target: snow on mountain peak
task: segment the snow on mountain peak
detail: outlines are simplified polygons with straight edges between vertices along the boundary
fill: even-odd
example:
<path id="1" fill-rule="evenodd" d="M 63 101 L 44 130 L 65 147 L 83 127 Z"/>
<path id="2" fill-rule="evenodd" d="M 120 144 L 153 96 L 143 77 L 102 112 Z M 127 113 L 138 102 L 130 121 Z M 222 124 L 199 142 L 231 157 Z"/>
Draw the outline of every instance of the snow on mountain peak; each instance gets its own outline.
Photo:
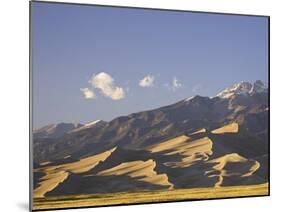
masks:
<path id="1" fill-rule="evenodd" d="M 83 125 L 82 126 L 75 129 L 71 131 L 70 132 L 70 133 L 77 132 L 81 130 L 87 129 L 92 127 L 99 123 L 99 122 L 103 122 L 100 120 L 95 120 L 95 121 L 87 123 Z"/>
<path id="2" fill-rule="evenodd" d="M 96 120 L 85 124 L 84 126 L 90 127 L 91 126 L 96 124 L 102 120 Z"/>
<path id="3" fill-rule="evenodd" d="M 252 84 L 253 83 L 243 81 L 239 83 L 237 83 L 219 93 L 217 96 L 223 98 L 228 98 L 234 95 L 240 95 L 238 94 L 246 95 L 250 95 L 256 93 L 266 92 L 268 88 L 267 87 L 266 83 L 262 82 L 261 80 L 257 80 L 257 81 Z"/>
<path id="4" fill-rule="evenodd" d="M 258 93 L 267 91 L 268 87 L 266 83 L 265 83 L 260 80 L 258 80 L 253 84 L 251 92 L 254 93 Z"/>
<path id="5" fill-rule="evenodd" d="M 187 102 L 195 97 L 196 96 L 192 96 L 190 97 L 185 99 L 184 102 Z"/>

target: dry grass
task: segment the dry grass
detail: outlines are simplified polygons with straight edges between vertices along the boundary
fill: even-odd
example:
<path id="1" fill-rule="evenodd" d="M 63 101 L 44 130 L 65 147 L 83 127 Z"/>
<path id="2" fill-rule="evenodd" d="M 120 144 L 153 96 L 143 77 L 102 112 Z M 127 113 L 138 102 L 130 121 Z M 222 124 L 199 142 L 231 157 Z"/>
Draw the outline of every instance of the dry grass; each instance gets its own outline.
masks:
<path id="1" fill-rule="evenodd" d="M 268 195 L 268 183 L 256 185 L 234 186 L 230 186 L 214 188 L 206 188 L 184 189 L 154 191 L 134 192 L 122 193 L 100 194 L 79 195 L 73 196 L 48 197 L 42 198 L 38 198 L 34 199 L 33 210 L 68 208 L 82 207 L 99 206 L 111 205 L 132 204 L 138 203 L 159 202 L 177 201 L 184 200 L 209 199 L 221 198 L 234 197 L 255 196 L 259 196 Z"/>

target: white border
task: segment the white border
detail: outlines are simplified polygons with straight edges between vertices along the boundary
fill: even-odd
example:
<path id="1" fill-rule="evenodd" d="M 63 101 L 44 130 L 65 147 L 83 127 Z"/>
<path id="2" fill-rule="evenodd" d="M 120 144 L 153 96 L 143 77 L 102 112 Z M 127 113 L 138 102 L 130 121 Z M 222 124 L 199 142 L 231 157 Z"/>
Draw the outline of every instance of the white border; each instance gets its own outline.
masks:
<path id="1" fill-rule="evenodd" d="M 0 159 L 1 163 L 1 172 L 0 176 L 1 188 L 1 211 L 27 211 L 28 203 L 28 154 L 29 110 L 28 106 L 29 86 L 28 66 L 29 62 L 29 46 L 28 41 L 29 25 L 28 21 L 29 13 L 27 0 L 19 0 L 9 1 L 1 1 L 0 14 L 0 24 L 1 28 L 0 45 L 1 66 L 0 71 L 1 105 L 0 109 L 1 149 Z M 279 205 L 281 188 L 279 179 L 281 175 L 279 166 L 281 145 L 279 133 L 280 120 L 281 100 L 279 82 L 281 70 L 280 65 L 281 16 L 279 2 L 274 0 L 159 0 L 79 0 L 68 0 L 68 2 L 89 3 L 110 5 L 171 9 L 176 9 L 202 11 L 262 15 L 271 15 L 271 197 L 204 201 L 162 204 L 112 207 L 88 209 L 68 210 L 69 211 L 108 211 L 121 210 L 125 212 L 150 210 L 167 211 L 198 211 L 202 210 L 219 212 L 222 211 L 232 212 L 243 211 L 276 211 Z"/>

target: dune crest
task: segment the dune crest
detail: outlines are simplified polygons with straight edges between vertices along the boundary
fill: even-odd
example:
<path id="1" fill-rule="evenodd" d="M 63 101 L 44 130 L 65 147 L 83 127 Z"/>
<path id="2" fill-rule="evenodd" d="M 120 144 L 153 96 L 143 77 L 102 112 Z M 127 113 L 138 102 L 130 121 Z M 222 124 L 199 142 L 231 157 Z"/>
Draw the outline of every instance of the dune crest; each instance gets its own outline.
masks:
<path id="1" fill-rule="evenodd" d="M 43 172 L 45 175 L 41 178 L 40 179 L 39 185 L 38 187 L 34 189 L 34 197 L 44 197 L 44 196 L 47 192 L 51 191 L 55 188 L 61 183 L 65 181 L 71 173 L 79 174 L 80 173 L 86 172 L 92 169 L 96 166 L 101 162 L 107 159 L 116 149 L 116 147 L 114 148 L 99 154 L 85 158 L 81 159 L 78 161 L 61 165 L 43 167 L 43 168 L 36 169 L 35 172 Z"/>
<path id="2" fill-rule="evenodd" d="M 182 154 L 180 155 L 190 156 L 196 153 L 205 153 L 209 155 L 213 154 L 212 153 L 212 143 L 211 139 L 207 137 L 205 137 L 198 139 L 194 140 L 178 145 L 173 148 L 170 149 L 171 151 L 165 154 L 167 155 Z"/>
<path id="3" fill-rule="evenodd" d="M 90 170 L 95 167 L 99 163 L 105 160 L 115 151 L 116 147 L 112 149 L 96 155 L 81 159 L 79 161 L 62 165 L 55 168 L 60 168 L 67 171 L 77 174 L 85 172 Z"/>
<path id="4" fill-rule="evenodd" d="M 146 182 L 158 185 L 167 186 L 171 189 L 173 188 L 173 184 L 169 182 L 169 180 L 166 174 L 157 174 L 157 172 L 153 170 L 156 166 L 156 162 L 154 160 L 150 159 L 146 161 L 134 161 L 130 162 L 122 163 L 119 165 L 112 168 L 101 171 L 96 175 L 99 176 L 108 176 L 117 175 L 115 176 L 122 175 L 126 175 L 137 179 L 137 180 Z"/>
<path id="5" fill-rule="evenodd" d="M 237 133 L 239 131 L 239 127 L 238 123 L 234 122 L 234 123 L 229 124 L 219 128 L 212 131 L 210 131 L 214 134 L 218 134 L 231 133 Z"/>
<path id="6" fill-rule="evenodd" d="M 205 133 L 206 131 L 206 129 L 204 128 L 202 128 L 190 134 L 191 135 L 195 135 L 201 133 Z"/>
<path id="7" fill-rule="evenodd" d="M 252 176 L 254 172 L 258 170 L 260 166 L 259 162 L 251 159 L 247 159 L 243 157 L 236 153 L 231 153 L 233 154 L 227 154 L 221 157 L 208 161 L 207 163 L 214 164 L 213 169 L 211 170 L 206 171 L 205 174 L 209 177 L 218 177 L 218 181 L 216 182 L 215 187 L 219 187 L 223 185 L 224 178 L 227 177 L 248 177 Z"/>
<path id="8" fill-rule="evenodd" d="M 193 140 L 190 137 L 183 135 L 163 142 L 152 146 L 146 149 L 153 153 L 163 152 L 164 155 L 177 155 L 177 154 L 182 156 L 182 161 L 168 162 L 163 163 L 167 166 L 174 168 L 184 167 L 188 167 L 199 161 L 204 161 L 208 160 L 210 155 L 212 155 L 212 149 L 213 143 L 211 139 L 207 137 L 204 137 L 199 139 Z"/>
<path id="9" fill-rule="evenodd" d="M 45 193 L 46 193 L 53 190 L 55 188 L 61 183 L 65 180 L 66 180 L 69 174 L 68 172 L 63 171 L 60 171 L 56 172 L 47 174 L 43 177 L 40 179 L 42 180 L 39 184 L 40 186 L 35 189 L 33 195 L 35 198 L 39 198 L 44 197 Z"/>
<path id="10" fill-rule="evenodd" d="M 160 143 L 161 144 L 156 144 L 149 147 L 146 149 L 153 153 L 157 152 L 161 152 L 167 150 L 169 150 L 181 145 L 190 139 L 188 136 L 182 135 L 164 142 Z"/>
<path id="11" fill-rule="evenodd" d="M 166 153 L 166 155 L 172 155 L 179 154 L 183 156 L 180 162 L 166 162 L 165 165 L 166 165 L 173 168 L 179 168 L 188 167 L 194 164 L 199 161 L 206 161 L 210 158 L 208 157 L 213 154 L 212 149 L 213 144 L 212 140 L 207 137 L 202 138 L 187 142 L 185 144 L 179 145 L 174 148 L 170 149 L 170 152 Z"/>

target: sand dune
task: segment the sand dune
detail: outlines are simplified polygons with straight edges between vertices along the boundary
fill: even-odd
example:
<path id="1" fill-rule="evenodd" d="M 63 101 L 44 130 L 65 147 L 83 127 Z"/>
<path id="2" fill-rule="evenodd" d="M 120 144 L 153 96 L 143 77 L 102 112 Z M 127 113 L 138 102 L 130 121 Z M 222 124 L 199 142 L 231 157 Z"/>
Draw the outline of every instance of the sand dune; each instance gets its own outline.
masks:
<path id="1" fill-rule="evenodd" d="M 224 179 L 226 177 L 247 177 L 252 176 L 254 172 L 255 172 L 259 169 L 260 165 L 257 161 L 245 158 L 236 153 L 231 153 L 233 154 L 227 154 L 221 157 L 209 161 L 206 163 L 214 163 L 213 169 L 211 170 L 206 171 L 205 174 L 209 177 L 218 177 L 218 180 L 214 187 L 219 187 L 223 185 Z"/>
<path id="2" fill-rule="evenodd" d="M 204 137 L 199 139 L 193 140 L 191 140 L 191 138 L 184 135 L 182 135 L 164 142 L 151 146 L 146 149 L 153 153 L 164 152 L 165 155 L 172 155 L 177 154 L 186 155 L 190 156 L 196 153 L 205 153 L 211 155 L 212 153 L 212 142 L 208 137 Z"/>
<path id="3" fill-rule="evenodd" d="M 201 133 L 205 133 L 206 131 L 206 129 L 204 128 L 202 128 L 190 134 L 191 135 L 195 135 Z"/>
<path id="4" fill-rule="evenodd" d="M 98 173 L 97 176 L 109 176 L 116 175 L 114 176 L 122 175 L 126 175 L 141 181 L 148 182 L 153 184 L 167 186 L 171 189 L 173 188 L 173 184 L 169 182 L 168 178 L 166 174 L 157 174 L 157 172 L 153 170 L 156 166 L 156 162 L 154 160 L 150 159 L 151 160 L 143 161 L 134 161 L 130 162 L 122 163 L 119 165 L 109 169 L 104 170 Z"/>
<path id="5" fill-rule="evenodd" d="M 197 161 L 204 161 L 208 160 L 209 156 L 212 155 L 212 141 L 208 137 L 204 137 L 199 139 L 193 140 L 192 141 L 190 137 L 183 135 L 158 144 L 152 146 L 147 149 L 153 153 L 158 152 L 164 152 L 164 155 L 179 155 L 183 156 L 181 161 L 169 162 L 164 163 L 165 165 L 173 168 L 180 167 L 186 167 L 190 166 L 196 162 Z"/>
<path id="6" fill-rule="evenodd" d="M 181 159 L 181 161 L 171 162 L 165 162 L 164 164 L 169 167 L 174 168 L 186 168 L 191 166 L 197 163 L 198 162 L 204 161 L 208 160 L 209 156 L 208 155 L 204 153 L 199 153 L 201 154 L 194 154 L 190 156 L 186 156 Z"/>
<path id="7" fill-rule="evenodd" d="M 50 166 L 37 169 L 35 172 L 42 172 L 46 174 L 41 178 L 40 179 L 39 185 L 34 191 L 34 197 L 44 197 L 44 196 L 47 192 L 51 191 L 55 188 L 61 183 L 65 180 L 66 180 L 70 173 L 74 173 L 77 174 L 89 171 L 90 170 L 96 166 L 101 162 L 107 159 L 116 148 L 114 148 L 99 154 L 79 160 L 80 161 L 54 166 Z"/>
<path id="8" fill-rule="evenodd" d="M 155 152 L 159 152 L 172 149 L 183 144 L 184 143 L 188 140 L 190 139 L 190 138 L 184 135 L 182 135 L 164 142 L 149 147 L 146 149 L 154 153 Z"/>
<path id="9" fill-rule="evenodd" d="M 99 163 L 104 160 L 107 159 L 116 148 L 114 148 L 112 149 L 107 151 L 93 156 L 82 159 L 76 162 L 65 164 L 58 167 L 55 169 L 60 168 L 76 174 L 85 172 L 93 168 Z"/>
<path id="10" fill-rule="evenodd" d="M 81 194 L 105 192 L 121 192 L 129 190 L 135 191 L 159 189 L 163 189 L 207 187 L 219 187 L 239 184 L 243 185 L 266 182 L 261 178 L 259 173 L 261 164 L 257 161 L 252 159 L 247 159 L 248 155 L 243 152 L 233 153 L 241 150 L 238 148 L 234 150 L 226 148 L 224 144 L 228 142 L 228 136 L 236 136 L 234 135 L 222 134 L 238 132 L 238 123 L 233 123 L 212 131 L 215 135 L 207 134 L 210 138 L 199 133 L 206 131 L 206 129 L 199 129 L 191 134 L 197 136 L 190 136 L 182 135 L 150 146 L 144 150 L 135 151 L 128 149 L 114 148 L 94 156 L 87 157 L 74 162 L 57 165 L 47 164 L 34 171 L 46 174 L 39 179 L 37 186 L 34 191 L 34 197 L 42 197 L 65 194 L 75 194 L 74 192 Z M 73 192 L 67 188 L 74 188 Z M 221 136 L 225 139 L 220 140 Z"/>
<path id="11" fill-rule="evenodd" d="M 45 176 L 40 179 L 42 180 L 39 184 L 40 186 L 35 189 L 34 192 L 34 196 L 35 198 L 44 197 L 45 193 L 46 193 L 52 190 L 58 186 L 61 183 L 68 177 L 69 173 L 64 171 L 60 171 L 53 173 L 49 173 L 45 175 Z"/>
<path id="12" fill-rule="evenodd" d="M 208 137 L 205 137 L 198 139 L 183 143 L 180 144 L 170 149 L 171 151 L 165 154 L 168 155 L 180 154 L 183 155 L 190 156 L 197 153 L 205 153 L 209 155 L 213 154 L 212 153 L 212 141 Z"/>
<path id="13" fill-rule="evenodd" d="M 234 122 L 234 123 L 229 124 L 222 127 L 214 130 L 210 132 L 212 132 L 213 134 L 217 134 L 232 133 L 237 133 L 239 129 L 239 125 L 238 124 Z"/>
<path id="14" fill-rule="evenodd" d="M 212 155 L 212 146 L 213 144 L 211 140 L 207 137 L 203 137 L 203 138 L 195 140 L 188 142 L 184 145 L 178 146 L 170 152 L 165 154 L 170 155 L 179 154 L 183 156 L 180 162 L 166 162 L 165 165 L 166 165 L 173 168 L 181 168 L 188 167 L 200 161 L 204 161 L 208 160 L 210 155 Z"/>

